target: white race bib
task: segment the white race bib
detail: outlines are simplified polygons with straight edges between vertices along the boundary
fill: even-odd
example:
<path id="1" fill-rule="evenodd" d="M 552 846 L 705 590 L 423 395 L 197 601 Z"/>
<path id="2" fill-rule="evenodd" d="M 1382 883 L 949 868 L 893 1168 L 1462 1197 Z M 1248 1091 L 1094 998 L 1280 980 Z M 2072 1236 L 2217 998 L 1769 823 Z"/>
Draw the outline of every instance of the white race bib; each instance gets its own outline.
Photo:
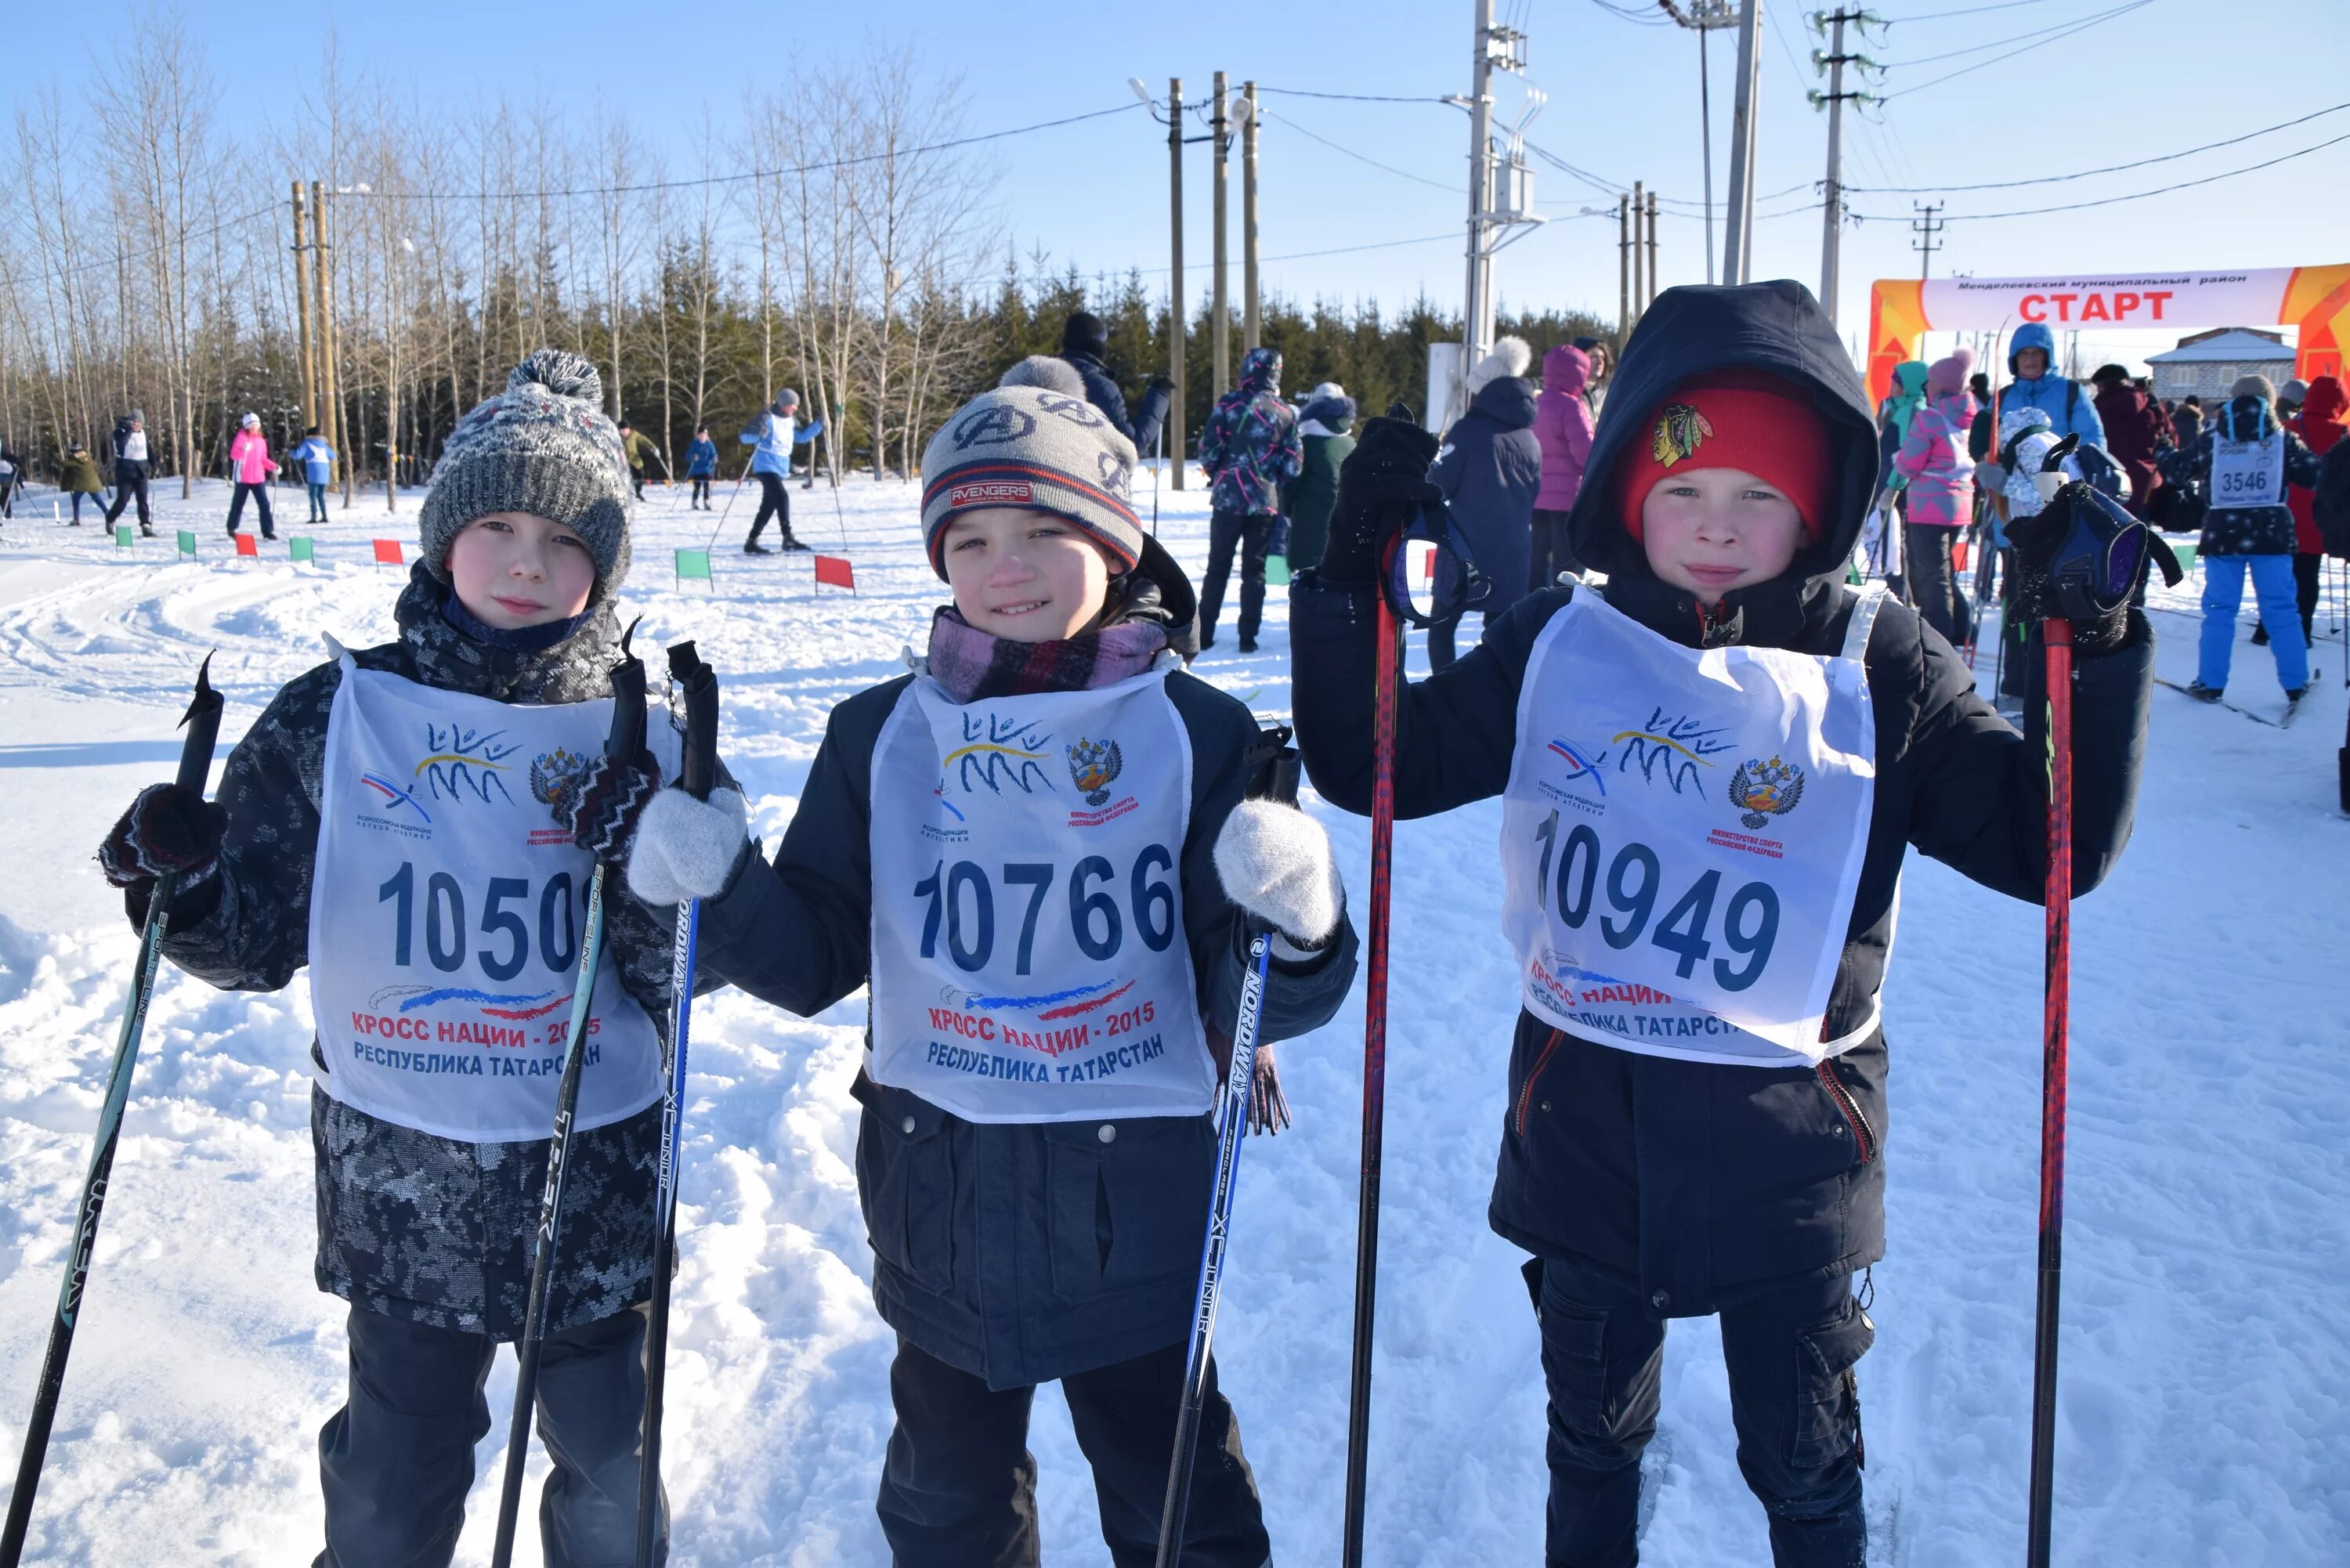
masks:
<path id="1" fill-rule="evenodd" d="M 1850 1047 L 1866 1030 L 1823 1043 L 1821 1028 L 1850 921 L 1873 807 L 1875 735 L 1862 654 L 1883 590 L 1871 587 L 1855 609 L 1842 655 L 1825 659 L 1770 648 L 1686 649 L 1638 625 L 1589 590 L 1577 592 L 1539 634 L 1523 677 L 1503 819 L 1504 930 L 1520 961 L 1523 1005 L 1573 1035 L 1642 1054 L 1754 1065 L 1799 1066 Z"/>
<path id="2" fill-rule="evenodd" d="M 1190 736 L 1166 692 L 1163 668 L 1097 691 L 954 702 L 931 676 L 917 675 L 878 737 L 871 783 L 872 1040 L 868 1075 L 976 1122 L 1035 1122 L 1205 1114 L 1215 1088 L 1184 927 L 1180 867 L 1192 788 Z"/>
<path id="3" fill-rule="evenodd" d="M 2263 441 L 2240 441 L 2219 438 L 2214 441 L 2209 504 L 2212 508 L 2244 508 L 2284 505 L 2285 441 L 2282 431 L 2272 431 Z"/>
<path id="4" fill-rule="evenodd" d="M 515 705 L 429 688 L 386 672 L 359 670 L 346 654 L 328 731 L 309 936 L 314 1008 L 328 1095 L 369 1115 L 436 1136 L 473 1142 L 522 1141 L 551 1136 L 594 862 L 556 822 L 551 803 L 601 752 L 611 720 L 611 700 L 559 705 Z M 608 944 L 597 972 L 575 1127 L 606 1126 L 640 1111 L 660 1095 L 660 1055 L 654 1024 L 623 986 Z M 626 896 L 608 880 L 607 899 Z"/>

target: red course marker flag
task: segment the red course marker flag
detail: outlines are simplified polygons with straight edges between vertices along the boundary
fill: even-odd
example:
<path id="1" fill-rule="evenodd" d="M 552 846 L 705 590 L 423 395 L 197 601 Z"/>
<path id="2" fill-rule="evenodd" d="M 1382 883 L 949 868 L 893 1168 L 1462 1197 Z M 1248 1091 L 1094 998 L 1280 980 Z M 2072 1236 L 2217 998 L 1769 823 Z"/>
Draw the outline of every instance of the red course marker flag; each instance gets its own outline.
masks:
<path id="1" fill-rule="evenodd" d="M 848 559 L 818 554 L 814 556 L 815 581 L 818 586 L 828 585 L 849 588 L 852 592 L 856 591 L 852 565 Z"/>
<path id="2" fill-rule="evenodd" d="M 257 558 L 258 553 L 257 546 L 258 541 L 256 535 L 242 533 L 234 535 L 235 554 L 242 557 Z"/>
<path id="3" fill-rule="evenodd" d="M 400 542 L 396 539 L 377 538 L 373 540 L 374 561 L 378 564 L 398 566 L 404 564 Z"/>

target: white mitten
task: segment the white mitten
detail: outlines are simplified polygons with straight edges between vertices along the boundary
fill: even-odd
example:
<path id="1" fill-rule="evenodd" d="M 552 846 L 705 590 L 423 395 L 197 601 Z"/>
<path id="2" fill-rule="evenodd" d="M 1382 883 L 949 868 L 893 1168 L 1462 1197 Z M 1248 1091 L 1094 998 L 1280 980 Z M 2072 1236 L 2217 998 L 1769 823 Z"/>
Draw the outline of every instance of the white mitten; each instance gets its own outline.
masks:
<path id="1" fill-rule="evenodd" d="M 656 907 L 672 906 L 691 899 L 713 898 L 723 891 L 748 838 L 747 803 L 739 791 L 714 789 L 705 803 L 681 789 L 673 787 L 658 791 L 643 809 L 634 832 L 625 868 L 629 889 L 642 902 Z"/>
<path id="2" fill-rule="evenodd" d="M 1298 958 L 1325 943 L 1338 928 L 1344 907 L 1344 892 L 1326 831 L 1300 809 L 1266 800 L 1244 800 L 1233 808 L 1219 833 L 1212 857 L 1226 895 L 1243 909 L 1275 929 L 1275 948 L 1284 957 Z"/>

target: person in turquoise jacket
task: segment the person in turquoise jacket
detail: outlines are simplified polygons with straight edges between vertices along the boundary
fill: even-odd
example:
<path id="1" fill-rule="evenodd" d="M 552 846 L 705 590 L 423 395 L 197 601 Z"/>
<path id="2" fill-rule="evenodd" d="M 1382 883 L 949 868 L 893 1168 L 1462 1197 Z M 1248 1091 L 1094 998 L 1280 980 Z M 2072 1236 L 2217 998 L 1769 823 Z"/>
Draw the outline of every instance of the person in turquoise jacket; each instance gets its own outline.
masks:
<path id="1" fill-rule="evenodd" d="M 2052 373 L 2055 341 L 2049 327 L 2040 323 L 2027 323 L 2017 328 L 2011 344 L 2009 366 L 2014 379 L 2001 393 L 1999 406 L 2002 412 L 2024 405 L 2044 410 L 2058 439 L 2069 434 L 2080 436 L 2081 444 L 2106 447 L 2105 431 L 2092 396 L 2070 379 Z"/>
<path id="2" fill-rule="evenodd" d="M 698 426 L 692 441 L 687 450 L 687 476 L 692 484 L 689 509 L 710 509 L 710 489 L 717 461 L 717 450 L 706 426 Z"/>
<path id="3" fill-rule="evenodd" d="M 777 395 L 772 406 L 754 417 L 740 433 L 740 443 L 755 447 L 750 471 L 762 488 L 761 503 L 743 548 L 748 554 L 768 553 L 757 541 L 771 515 L 778 520 L 785 551 L 808 549 L 793 533 L 785 485 L 791 472 L 794 447 L 811 442 L 825 428 L 821 419 L 813 421 L 804 429 L 795 429 L 799 395 L 788 388 Z"/>
<path id="4" fill-rule="evenodd" d="M 310 513 L 305 520 L 306 524 L 328 522 L 325 494 L 332 475 L 332 466 L 337 455 L 332 448 L 321 439 L 317 426 L 312 425 L 306 430 L 305 439 L 287 454 L 288 462 L 303 463 Z"/>

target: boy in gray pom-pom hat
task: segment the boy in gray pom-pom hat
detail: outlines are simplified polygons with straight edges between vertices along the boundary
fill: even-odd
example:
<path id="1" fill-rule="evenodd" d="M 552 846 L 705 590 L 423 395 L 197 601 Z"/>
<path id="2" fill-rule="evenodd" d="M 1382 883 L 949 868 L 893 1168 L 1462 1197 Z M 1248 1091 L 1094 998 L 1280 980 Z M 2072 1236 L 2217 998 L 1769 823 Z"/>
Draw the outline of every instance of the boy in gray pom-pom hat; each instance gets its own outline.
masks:
<path id="1" fill-rule="evenodd" d="M 163 869 L 181 877 L 163 950 L 179 967 L 224 990 L 279 991 L 307 966 L 312 990 L 317 1284 L 348 1302 L 349 1393 L 320 1433 L 327 1563 L 344 1567 L 447 1561 L 462 1526 L 476 1439 L 489 1426 L 482 1388 L 498 1344 L 520 1335 L 589 886 L 598 862 L 651 794 L 597 767 L 609 727 L 610 670 L 624 655 L 612 597 L 629 566 L 627 474 L 594 368 L 577 356 L 542 348 L 458 424 L 422 508 L 421 556 L 396 607 L 397 640 L 334 657 L 283 688 L 229 757 L 215 801 L 162 784 L 143 791 L 100 848 L 99 862 L 140 922 Z M 608 882 L 600 958 L 546 1315 L 537 1406 L 554 1467 L 541 1516 L 567 1562 L 632 1561 L 646 1298 L 671 958 L 670 918 Z M 712 806 L 742 813 L 741 795 L 721 788 Z"/>

